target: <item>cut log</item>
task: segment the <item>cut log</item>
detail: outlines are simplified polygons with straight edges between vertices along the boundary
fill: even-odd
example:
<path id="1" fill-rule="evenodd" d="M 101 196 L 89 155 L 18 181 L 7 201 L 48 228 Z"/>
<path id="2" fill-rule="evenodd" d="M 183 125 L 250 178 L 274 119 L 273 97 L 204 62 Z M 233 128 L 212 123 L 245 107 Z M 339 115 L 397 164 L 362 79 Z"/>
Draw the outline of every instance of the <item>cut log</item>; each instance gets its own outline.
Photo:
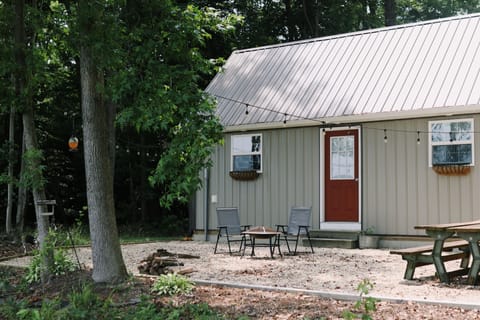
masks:
<path id="1" fill-rule="evenodd" d="M 199 258 L 199 256 L 195 256 L 187 254 L 179 254 L 171 253 L 164 249 L 158 249 L 157 251 L 149 255 L 141 261 L 138 267 L 139 272 L 143 274 L 159 275 L 169 273 L 178 272 L 169 267 L 173 267 L 184 266 L 183 262 L 179 261 L 178 258 L 185 259 Z M 193 272 L 193 268 L 187 268 L 183 269 L 183 274 L 187 274 Z"/>

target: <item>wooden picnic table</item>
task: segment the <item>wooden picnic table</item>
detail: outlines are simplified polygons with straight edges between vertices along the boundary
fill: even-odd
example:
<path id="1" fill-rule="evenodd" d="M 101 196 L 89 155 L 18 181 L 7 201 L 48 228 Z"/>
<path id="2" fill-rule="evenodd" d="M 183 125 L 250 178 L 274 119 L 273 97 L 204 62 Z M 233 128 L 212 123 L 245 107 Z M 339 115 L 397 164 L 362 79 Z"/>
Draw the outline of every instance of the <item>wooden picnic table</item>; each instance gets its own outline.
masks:
<path id="1" fill-rule="evenodd" d="M 457 234 L 461 238 L 469 242 L 469 246 L 470 252 L 472 256 L 472 263 L 468 275 L 468 283 L 472 285 L 477 284 L 480 270 L 480 250 L 479 246 L 480 236 L 480 223 L 469 225 L 450 227 L 449 229 Z"/>
<path id="2" fill-rule="evenodd" d="M 474 220 L 476 221 L 471 221 L 455 223 L 438 224 L 418 225 L 414 227 L 416 229 L 425 230 L 426 234 L 431 237 L 434 241 L 431 257 L 438 276 L 441 282 L 448 283 L 449 281 L 449 274 L 446 270 L 442 256 L 442 252 L 444 252 L 444 244 L 446 240 L 456 234 L 458 228 L 466 227 L 476 225 L 480 225 L 480 220 Z M 454 275 L 471 273 L 468 268 L 468 265 L 462 261 L 462 269 L 454 272 Z M 477 251 L 479 259 L 480 257 L 480 252 Z M 470 229 L 460 229 L 465 231 Z M 474 250 L 478 251 L 478 247 Z M 471 250 L 472 245 L 470 245 Z M 480 262 L 475 263 L 479 264 Z"/>

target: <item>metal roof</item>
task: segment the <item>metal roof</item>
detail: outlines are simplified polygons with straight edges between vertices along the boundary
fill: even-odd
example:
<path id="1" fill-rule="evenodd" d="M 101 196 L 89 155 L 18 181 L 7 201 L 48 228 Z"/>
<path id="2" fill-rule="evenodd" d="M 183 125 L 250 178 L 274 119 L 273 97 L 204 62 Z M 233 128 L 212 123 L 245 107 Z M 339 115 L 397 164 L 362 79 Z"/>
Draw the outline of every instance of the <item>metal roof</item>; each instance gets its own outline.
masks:
<path id="1" fill-rule="evenodd" d="M 218 102 L 217 112 L 224 126 L 238 129 L 265 127 L 282 125 L 285 118 L 290 125 L 313 124 L 319 121 L 343 123 L 424 116 L 435 114 L 480 112 L 480 14 L 468 15 L 384 28 L 263 47 L 234 51 L 228 59 L 223 69 L 210 83 L 205 91 L 216 97 Z"/>

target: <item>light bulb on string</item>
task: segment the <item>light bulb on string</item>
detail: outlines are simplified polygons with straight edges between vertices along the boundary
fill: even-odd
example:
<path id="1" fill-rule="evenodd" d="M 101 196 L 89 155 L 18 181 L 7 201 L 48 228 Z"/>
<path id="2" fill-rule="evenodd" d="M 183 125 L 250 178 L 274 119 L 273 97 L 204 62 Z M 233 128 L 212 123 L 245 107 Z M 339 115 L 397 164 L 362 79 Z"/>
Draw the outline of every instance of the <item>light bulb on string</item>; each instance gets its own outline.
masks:
<path id="1" fill-rule="evenodd" d="M 324 127 L 322 130 L 323 137 L 324 136 L 326 135 L 326 131 Z"/>
<path id="2" fill-rule="evenodd" d="M 287 122 L 287 113 L 285 113 L 284 116 L 283 124 L 285 125 Z"/>
<path id="3" fill-rule="evenodd" d="M 249 114 L 249 110 L 248 109 L 249 105 L 247 104 L 246 103 L 245 115 L 248 115 Z"/>
<path id="4" fill-rule="evenodd" d="M 384 143 L 387 143 L 388 141 L 387 135 L 387 131 L 388 130 L 384 129 Z"/>
<path id="5" fill-rule="evenodd" d="M 420 145 L 420 131 L 417 131 L 417 145 Z"/>

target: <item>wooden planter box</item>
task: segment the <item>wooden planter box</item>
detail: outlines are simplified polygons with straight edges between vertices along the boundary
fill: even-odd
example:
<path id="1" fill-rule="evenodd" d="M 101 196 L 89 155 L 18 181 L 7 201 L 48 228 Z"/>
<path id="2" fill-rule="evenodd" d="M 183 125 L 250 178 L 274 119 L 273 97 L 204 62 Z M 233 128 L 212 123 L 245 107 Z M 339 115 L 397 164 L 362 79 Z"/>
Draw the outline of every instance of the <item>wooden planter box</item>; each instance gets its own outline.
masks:
<path id="1" fill-rule="evenodd" d="M 466 175 L 470 173 L 471 168 L 470 166 L 462 165 L 447 165 L 443 166 L 433 166 L 432 168 L 437 174 L 444 175 L 454 176 L 455 175 Z"/>
<path id="2" fill-rule="evenodd" d="M 230 177 L 231 177 L 236 180 L 240 180 L 244 181 L 253 180 L 257 179 L 260 174 L 256 171 L 252 171 L 254 170 L 250 171 L 230 171 L 229 173 Z"/>

